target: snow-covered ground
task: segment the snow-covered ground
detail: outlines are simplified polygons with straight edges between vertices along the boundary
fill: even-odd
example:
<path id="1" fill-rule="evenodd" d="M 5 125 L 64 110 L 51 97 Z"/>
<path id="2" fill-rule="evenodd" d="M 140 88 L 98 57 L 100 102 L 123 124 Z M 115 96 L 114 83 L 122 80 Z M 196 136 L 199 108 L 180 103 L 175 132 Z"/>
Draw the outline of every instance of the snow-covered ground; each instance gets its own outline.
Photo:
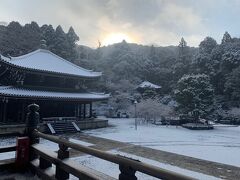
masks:
<path id="1" fill-rule="evenodd" d="M 110 125 L 113 125 L 113 127 L 91 130 L 87 130 L 83 132 L 96 136 L 130 143 L 143 146 L 175 153 L 189 156 L 212 161 L 228 164 L 240 167 L 240 156 L 238 156 L 240 149 L 240 127 L 217 127 L 213 130 L 200 130 L 196 131 L 174 126 L 167 126 L 145 125 L 138 125 L 137 130 L 135 130 L 134 123 L 134 119 L 108 119 Z"/>
<path id="2" fill-rule="evenodd" d="M 111 127 L 92 130 L 85 130 L 84 133 L 100 137 L 126 142 L 166 151 L 185 155 L 208 160 L 232 165 L 240 167 L 240 158 L 238 154 L 240 151 L 240 127 L 218 127 L 213 130 L 209 130 L 195 131 L 173 126 L 159 126 L 148 124 L 138 125 L 137 130 L 135 130 L 134 123 L 134 119 L 108 119 Z M 111 163 L 89 155 L 72 158 L 76 162 L 82 164 L 114 177 L 118 177 L 119 173 L 118 165 Z M 217 179 L 217 178 L 199 173 L 191 171 L 167 164 L 162 163 L 141 157 L 116 150 L 111 150 L 110 153 L 119 154 L 136 159 L 138 159 L 143 162 L 147 163 L 190 176 L 200 179 Z M 53 151 L 58 150 L 58 145 L 49 141 L 41 139 L 40 143 L 45 145 L 49 149 Z M 15 138 L 1 138 L 0 142 L 0 146 L 12 145 L 16 143 Z M 15 156 L 15 152 L 0 154 L 0 159 L 7 159 Z M 83 145 L 92 146 L 93 144 L 70 138 L 70 141 Z M 137 175 L 140 179 L 145 179 L 150 180 L 155 178 L 153 178 L 138 172 Z M 72 175 L 70 179 L 75 179 Z"/>
<path id="3" fill-rule="evenodd" d="M 86 156 L 82 156 L 75 158 L 73 158 L 74 161 L 81 164 L 104 173 L 115 178 L 118 178 L 119 173 L 120 173 L 118 165 L 101 159 L 88 155 L 84 155 Z M 110 153 L 123 155 L 123 156 L 132 158 L 137 159 L 143 162 L 169 170 L 175 172 L 183 174 L 197 179 L 214 180 L 218 180 L 219 178 L 214 177 L 191 171 L 174 166 L 167 164 L 162 163 L 148 159 L 130 154 L 121 152 L 119 151 L 113 150 L 108 152 L 110 152 Z M 145 180 L 157 180 L 157 178 L 138 172 L 137 171 L 136 175 L 138 179 Z M 72 177 L 71 179 L 78 179 L 73 177 Z"/>

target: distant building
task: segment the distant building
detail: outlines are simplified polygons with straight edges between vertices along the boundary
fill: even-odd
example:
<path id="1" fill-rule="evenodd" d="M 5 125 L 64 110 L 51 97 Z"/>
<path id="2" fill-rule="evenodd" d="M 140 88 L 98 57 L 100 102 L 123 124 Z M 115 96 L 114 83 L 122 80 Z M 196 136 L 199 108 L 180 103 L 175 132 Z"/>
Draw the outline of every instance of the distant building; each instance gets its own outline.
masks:
<path id="1" fill-rule="evenodd" d="M 25 122 L 25 117 L 27 110 L 27 104 L 35 103 L 40 105 L 40 118 L 73 116 L 79 119 L 85 119 L 92 116 L 92 103 L 95 101 L 105 100 L 109 98 L 109 94 L 97 93 L 90 93 L 86 87 L 86 83 L 96 81 L 101 76 L 101 72 L 94 72 L 78 66 L 60 57 L 45 49 L 40 49 L 25 55 L 17 57 L 8 57 L 0 56 L 0 119 L 1 123 L 21 123 Z"/>
<path id="2" fill-rule="evenodd" d="M 147 90 L 155 90 L 156 92 L 160 92 L 160 91 L 162 87 L 158 85 L 152 83 L 148 81 L 143 81 L 139 86 L 138 84 L 137 90 L 141 93 L 142 93 Z"/>

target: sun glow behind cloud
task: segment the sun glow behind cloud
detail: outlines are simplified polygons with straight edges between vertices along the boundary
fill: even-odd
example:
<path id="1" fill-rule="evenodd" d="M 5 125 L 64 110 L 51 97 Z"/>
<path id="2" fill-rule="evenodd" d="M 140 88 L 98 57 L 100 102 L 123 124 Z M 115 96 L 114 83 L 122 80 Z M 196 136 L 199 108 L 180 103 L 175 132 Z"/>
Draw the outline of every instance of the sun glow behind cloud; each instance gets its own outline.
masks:
<path id="1" fill-rule="evenodd" d="M 60 24 L 66 33 L 71 25 L 81 39 L 78 43 L 92 47 L 98 47 L 98 40 L 104 45 L 120 42 L 124 39 L 128 42 L 144 44 L 144 45 L 155 44 L 160 46 L 177 45 L 182 37 L 187 41 L 188 45 L 193 46 L 198 46 L 201 41 L 207 36 L 211 36 L 220 42 L 224 32 L 227 31 L 234 37 L 240 37 L 239 30 L 240 22 L 235 20 L 240 14 L 240 0 L 234 0 L 230 1 L 224 0 L 205 0 L 199 1 L 185 0 L 181 1 L 177 0 L 120 0 L 73 0 L 69 1 L 63 0 L 20 0 L 0 0 L 1 4 L 0 9 L 0 24 L 5 22 L 18 21 L 23 25 L 32 21 L 36 21 L 39 25 L 48 24 L 52 24 L 55 29 Z M 223 11 L 229 13 L 222 13 Z"/>
<path id="2" fill-rule="evenodd" d="M 103 38 L 102 43 L 102 45 L 106 46 L 112 44 L 122 42 L 124 40 L 130 43 L 135 41 L 134 40 L 134 39 L 129 36 L 129 35 L 122 33 L 111 33 L 107 35 Z"/>

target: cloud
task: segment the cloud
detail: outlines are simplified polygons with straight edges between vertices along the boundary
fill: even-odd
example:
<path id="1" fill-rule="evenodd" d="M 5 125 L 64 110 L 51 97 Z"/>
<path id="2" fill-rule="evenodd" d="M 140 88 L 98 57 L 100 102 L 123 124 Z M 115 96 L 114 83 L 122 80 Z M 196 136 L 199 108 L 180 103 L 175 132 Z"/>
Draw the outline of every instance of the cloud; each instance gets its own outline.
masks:
<path id="1" fill-rule="evenodd" d="M 42 0 L 20 0 L 0 0 L 0 13 L 1 21 L 8 21 L 16 20 L 23 24 L 34 20 L 40 24 L 51 24 L 55 27 L 60 24 L 66 32 L 70 26 L 73 26 L 80 38 L 80 44 L 85 44 L 93 47 L 97 47 L 97 41 L 102 39 L 109 33 L 125 33 L 132 37 L 137 43 L 146 44 L 171 45 L 172 44 L 177 45 L 182 36 L 187 40 L 189 45 L 197 46 L 204 37 L 208 35 L 219 38 L 219 34 L 215 32 L 222 33 L 227 30 L 239 34 L 235 29 L 240 23 L 232 20 L 239 15 L 240 9 L 238 5 L 239 1 L 235 0 L 231 1 L 205 0 L 200 1 L 182 0 L 183 1 L 175 0 L 106 0 Z M 229 12 L 224 15 L 222 10 Z"/>
<path id="2" fill-rule="evenodd" d="M 8 23 L 4 21 L 0 21 L 0 25 L 7 26 L 8 24 Z"/>

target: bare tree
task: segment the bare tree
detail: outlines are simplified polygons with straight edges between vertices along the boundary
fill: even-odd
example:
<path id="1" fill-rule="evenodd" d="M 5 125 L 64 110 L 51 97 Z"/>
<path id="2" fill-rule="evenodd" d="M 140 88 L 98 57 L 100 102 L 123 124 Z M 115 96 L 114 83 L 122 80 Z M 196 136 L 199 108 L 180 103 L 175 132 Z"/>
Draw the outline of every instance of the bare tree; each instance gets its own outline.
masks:
<path id="1" fill-rule="evenodd" d="M 145 122 L 151 122 L 149 121 L 155 122 L 157 119 L 170 117 L 170 116 L 174 115 L 174 111 L 173 108 L 158 102 L 157 100 L 151 99 L 142 100 L 142 101 L 136 105 L 137 117 L 144 121 Z M 132 112 L 134 112 L 134 107 L 132 106 L 129 111 Z"/>

